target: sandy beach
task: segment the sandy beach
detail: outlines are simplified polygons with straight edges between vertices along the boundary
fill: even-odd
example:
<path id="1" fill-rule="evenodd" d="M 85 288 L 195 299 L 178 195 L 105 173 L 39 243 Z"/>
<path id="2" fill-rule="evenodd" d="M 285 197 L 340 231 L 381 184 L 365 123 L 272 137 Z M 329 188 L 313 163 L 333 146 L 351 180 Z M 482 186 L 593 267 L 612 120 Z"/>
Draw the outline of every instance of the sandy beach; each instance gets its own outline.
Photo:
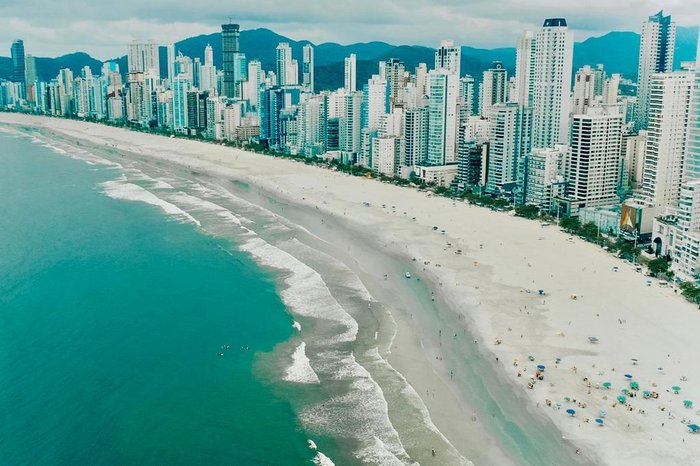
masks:
<path id="1" fill-rule="evenodd" d="M 541 430 L 553 425 L 568 456 L 542 458 L 541 465 L 576 461 L 615 465 L 700 464 L 700 435 L 690 435 L 688 425 L 700 422 L 700 412 L 683 404 L 685 400 L 700 403 L 700 366 L 695 362 L 694 351 L 700 324 L 700 311 L 673 291 L 636 271 L 634 266 L 551 226 L 409 189 L 283 160 L 199 142 L 166 138 L 83 122 L 0 113 L 0 124 L 40 127 L 95 146 L 113 148 L 205 173 L 229 187 L 231 178 L 247 183 L 287 203 L 267 208 L 305 227 L 329 255 L 344 249 L 342 260 L 360 278 L 372 296 L 393 314 L 398 332 L 391 348 L 385 348 L 385 357 L 421 397 L 437 430 L 465 457 L 477 464 L 518 464 L 517 446 L 502 452 L 497 440 L 505 434 L 481 425 L 483 417 L 501 411 L 495 406 L 484 406 L 479 396 L 466 389 L 466 374 L 488 372 L 494 399 L 510 398 L 520 426 L 533 419 L 533 437 L 546 436 Z M 451 462 L 426 456 L 414 459 L 423 463 L 445 464 Z M 371 258 L 379 250 L 395 259 L 390 263 Z M 406 281 L 415 286 L 415 296 L 406 292 Z M 544 367 L 537 380 L 538 364 Z"/>

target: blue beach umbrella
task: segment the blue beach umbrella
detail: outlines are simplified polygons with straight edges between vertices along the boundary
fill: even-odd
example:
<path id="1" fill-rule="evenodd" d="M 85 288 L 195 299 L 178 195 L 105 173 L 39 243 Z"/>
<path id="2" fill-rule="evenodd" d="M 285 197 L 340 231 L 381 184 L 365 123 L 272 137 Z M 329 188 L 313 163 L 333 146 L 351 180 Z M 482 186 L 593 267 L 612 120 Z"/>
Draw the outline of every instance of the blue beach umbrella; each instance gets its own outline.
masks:
<path id="1" fill-rule="evenodd" d="M 634 377 L 630 374 L 625 374 L 624 377 L 628 379 L 632 379 Z"/>
<path id="2" fill-rule="evenodd" d="M 596 418 L 595 421 L 598 424 L 602 426 L 604 423 L 604 419 L 600 418 Z"/>
<path id="3" fill-rule="evenodd" d="M 699 426 L 696 424 L 689 424 L 688 427 L 692 433 L 697 433 L 699 430 L 700 432 L 700 426 Z"/>
<path id="4" fill-rule="evenodd" d="M 544 371 L 545 369 L 545 365 L 538 365 L 537 368 L 540 371 Z"/>
<path id="5" fill-rule="evenodd" d="M 565 412 L 571 416 L 574 416 L 576 412 L 574 409 L 569 408 L 569 409 L 565 410 L 567 411 Z"/>

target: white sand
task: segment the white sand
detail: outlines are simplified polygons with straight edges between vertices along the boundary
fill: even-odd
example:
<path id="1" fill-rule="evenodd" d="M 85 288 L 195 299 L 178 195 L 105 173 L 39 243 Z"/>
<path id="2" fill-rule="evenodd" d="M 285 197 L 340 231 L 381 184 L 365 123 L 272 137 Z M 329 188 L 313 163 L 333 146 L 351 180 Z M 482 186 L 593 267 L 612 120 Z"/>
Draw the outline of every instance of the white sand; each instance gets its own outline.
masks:
<path id="1" fill-rule="evenodd" d="M 479 342 L 532 401 L 532 405 L 550 416 L 565 436 L 589 455 L 606 464 L 700 464 L 700 435 L 690 435 L 683 419 L 698 423 L 700 416 L 695 408 L 684 408 L 683 399 L 700 402 L 700 367 L 694 355 L 700 329 L 700 311 L 669 289 L 658 285 L 646 286 L 646 278 L 598 247 L 570 237 L 554 226 L 542 227 L 538 223 L 410 190 L 287 161 L 197 142 L 165 138 L 79 122 L 0 113 L 0 121 L 45 127 L 81 139 L 176 162 L 190 167 L 248 181 L 289 199 L 336 213 L 373 231 L 381 243 L 419 261 L 430 261 L 423 276 L 443 284 L 435 291 L 455 309 L 463 310 L 478 336 Z M 640 396 L 630 400 L 633 412 L 613 403 L 621 388 L 627 387 L 626 372 L 641 384 Z M 530 391 L 525 385 L 539 363 L 547 366 L 544 379 Z M 607 411 L 604 428 L 593 422 L 601 408 Z M 658 400 L 641 399 L 641 390 L 658 391 Z M 605 380 L 614 383 L 611 391 L 595 388 Z M 563 404 L 559 411 L 545 405 L 545 400 Z M 683 387 L 679 395 L 668 392 L 673 384 Z M 564 411 L 572 407 L 578 412 L 572 419 Z M 601 342 L 589 344 L 588 336 L 596 336 Z M 546 290 L 546 297 L 537 296 L 538 288 Z M 439 413 L 430 412 L 438 427 Z M 556 357 L 563 358 L 557 368 L 554 363 Z M 566 395 L 578 403 L 563 401 Z M 503 344 L 494 345 L 497 336 Z M 589 390 L 584 377 L 593 385 Z"/>

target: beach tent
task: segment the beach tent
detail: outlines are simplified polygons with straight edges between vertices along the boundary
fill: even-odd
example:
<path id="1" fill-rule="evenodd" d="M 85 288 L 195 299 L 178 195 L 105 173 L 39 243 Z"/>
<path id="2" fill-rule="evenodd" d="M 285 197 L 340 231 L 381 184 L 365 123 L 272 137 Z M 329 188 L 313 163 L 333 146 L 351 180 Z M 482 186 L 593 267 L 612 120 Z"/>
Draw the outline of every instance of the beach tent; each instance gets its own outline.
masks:
<path id="1" fill-rule="evenodd" d="M 699 426 L 696 424 L 689 424 L 688 427 L 692 433 L 696 433 L 700 431 L 700 426 Z"/>
<path id="2" fill-rule="evenodd" d="M 683 402 L 685 407 L 688 408 L 692 408 L 693 404 L 694 403 L 690 400 L 684 400 Z"/>
<path id="3" fill-rule="evenodd" d="M 603 382 L 602 385 L 604 388 L 609 389 L 612 387 L 612 383 L 607 381 L 605 382 Z"/>
<path id="4" fill-rule="evenodd" d="M 574 416 L 576 412 L 574 409 L 569 408 L 569 409 L 565 410 L 567 411 L 565 412 L 571 416 Z"/>

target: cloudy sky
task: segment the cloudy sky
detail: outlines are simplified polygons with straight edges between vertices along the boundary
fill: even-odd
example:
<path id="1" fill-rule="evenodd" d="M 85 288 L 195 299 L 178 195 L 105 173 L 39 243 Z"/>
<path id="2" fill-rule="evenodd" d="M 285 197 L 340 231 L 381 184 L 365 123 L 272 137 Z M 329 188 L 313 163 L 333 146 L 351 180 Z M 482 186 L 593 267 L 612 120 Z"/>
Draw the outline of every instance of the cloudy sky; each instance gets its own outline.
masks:
<path id="1" fill-rule="evenodd" d="M 173 42 L 193 35 L 215 32 L 230 17 L 244 29 L 265 27 L 296 40 L 307 39 L 315 43 L 326 42 L 352 43 L 379 40 L 397 44 L 435 45 L 441 38 L 451 38 L 461 44 L 487 48 L 513 46 L 518 35 L 524 30 L 539 27 L 544 17 L 566 17 L 578 40 L 616 30 L 638 31 L 644 18 L 663 8 L 679 25 L 690 26 L 700 24 L 699 0 L 381 0 L 120 0 L 111 3 L 99 0 L 0 0 L 0 55 L 9 55 L 10 42 L 16 38 L 24 39 L 27 52 L 39 56 L 55 56 L 79 50 L 87 52 L 101 60 L 125 54 L 125 44 L 134 39 L 153 39 L 161 43 Z"/>

